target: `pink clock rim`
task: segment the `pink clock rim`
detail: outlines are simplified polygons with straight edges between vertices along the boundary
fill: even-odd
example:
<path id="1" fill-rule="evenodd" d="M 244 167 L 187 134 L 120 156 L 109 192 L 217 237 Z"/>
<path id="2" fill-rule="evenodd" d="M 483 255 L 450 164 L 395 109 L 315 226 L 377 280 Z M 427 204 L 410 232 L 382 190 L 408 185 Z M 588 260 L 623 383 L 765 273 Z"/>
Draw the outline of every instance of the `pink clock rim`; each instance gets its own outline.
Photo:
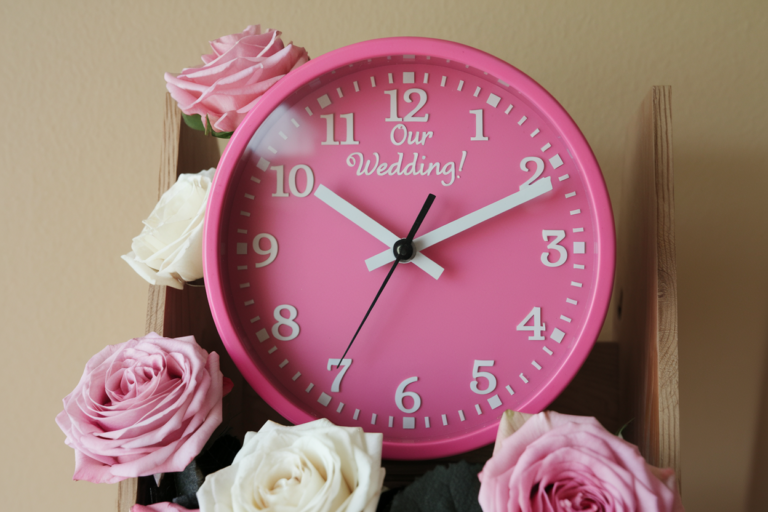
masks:
<path id="1" fill-rule="evenodd" d="M 573 159 L 586 175 L 585 187 L 595 208 L 598 248 L 598 268 L 594 297 L 587 313 L 589 320 L 580 334 L 581 341 L 572 351 L 561 372 L 521 408 L 521 412 L 538 412 L 550 404 L 565 388 L 583 364 L 600 332 L 608 307 L 612 290 L 615 261 L 615 238 L 612 210 L 604 180 L 595 156 L 582 133 L 565 109 L 540 85 L 524 73 L 505 61 L 479 50 L 456 42 L 420 37 L 395 37 L 360 42 L 330 52 L 314 59 L 286 75 L 262 97 L 234 133 L 221 157 L 210 193 L 204 226 L 203 243 L 203 264 L 206 289 L 214 320 L 225 347 L 240 371 L 248 382 L 261 397 L 287 419 L 295 424 L 311 421 L 318 417 L 306 411 L 273 387 L 271 381 L 257 370 L 246 350 L 239 341 L 234 323 L 238 319 L 230 317 L 225 291 L 218 263 L 219 246 L 218 229 L 222 220 L 222 209 L 226 204 L 228 183 L 246 146 L 261 123 L 297 88 L 330 71 L 363 59 L 397 55 L 422 55 L 467 63 L 510 84 L 540 110 L 560 131 Z M 383 452 L 385 458 L 406 460 L 443 457 L 477 448 L 493 441 L 498 427 L 490 426 L 461 436 L 421 442 L 384 441 Z"/>

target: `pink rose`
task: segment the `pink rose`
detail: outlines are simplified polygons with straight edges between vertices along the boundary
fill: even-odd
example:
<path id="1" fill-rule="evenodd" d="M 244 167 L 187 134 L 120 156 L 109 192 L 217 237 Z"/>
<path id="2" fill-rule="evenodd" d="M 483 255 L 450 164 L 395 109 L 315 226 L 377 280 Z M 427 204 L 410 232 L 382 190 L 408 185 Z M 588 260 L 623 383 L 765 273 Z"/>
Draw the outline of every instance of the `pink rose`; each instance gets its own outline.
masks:
<path id="1" fill-rule="evenodd" d="M 131 507 L 130 512 L 199 512 L 199 509 L 190 510 L 171 502 L 162 502 L 146 506 L 137 504 Z"/>
<path id="2" fill-rule="evenodd" d="M 281 32 L 271 29 L 261 34 L 259 25 L 250 25 L 242 33 L 226 36 L 211 42 L 213 54 L 201 56 L 205 66 L 194 68 L 188 68 L 178 75 L 165 73 L 168 90 L 186 115 L 199 114 L 205 127 L 207 118 L 216 132 L 233 132 L 264 92 L 288 72 L 309 60 L 306 50 L 289 43 L 286 47 L 280 37 Z"/>
<path id="3" fill-rule="evenodd" d="M 479 475 L 481 482 L 479 501 L 484 512 L 605 511 L 680 512 L 684 511 L 676 485 L 674 473 L 671 469 L 659 469 L 647 464 L 635 446 L 606 431 L 596 419 L 549 412 L 544 412 L 532 417 L 515 433 L 501 441 Z M 502 419 L 501 431 L 505 423 L 513 418 L 508 410 Z"/>
<path id="4" fill-rule="evenodd" d="M 55 420 L 66 435 L 65 443 L 75 449 L 76 459 L 75 480 L 86 480 L 96 483 L 113 483 L 128 478 L 183 470 L 201 450 L 222 419 L 222 396 L 231 390 L 232 383 L 223 376 L 219 368 L 219 356 L 215 353 L 209 354 L 196 343 L 193 336 L 171 339 L 151 333 L 143 337 L 106 347 L 89 360 L 78 385 L 63 401 L 64 409 Z"/>

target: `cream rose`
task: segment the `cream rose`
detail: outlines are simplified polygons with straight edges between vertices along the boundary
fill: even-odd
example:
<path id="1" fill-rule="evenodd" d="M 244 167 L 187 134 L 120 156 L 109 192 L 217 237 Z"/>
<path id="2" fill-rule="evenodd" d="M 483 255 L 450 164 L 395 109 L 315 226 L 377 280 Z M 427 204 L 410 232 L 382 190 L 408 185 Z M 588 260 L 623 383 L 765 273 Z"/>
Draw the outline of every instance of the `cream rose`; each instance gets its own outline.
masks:
<path id="1" fill-rule="evenodd" d="M 269 421 L 257 432 L 247 432 L 243 446 L 230 466 L 208 476 L 197 494 L 201 512 L 254 511 L 340 512 L 375 512 L 385 472 L 381 467 L 382 433 L 365 433 L 361 428 L 336 426 L 325 418 L 302 425 L 287 427 Z"/>
<path id="2" fill-rule="evenodd" d="M 132 251 L 122 257 L 138 274 L 151 284 L 170 286 L 179 289 L 183 289 L 183 283 L 196 280 L 203 277 L 202 262 L 202 235 L 204 216 L 215 167 L 195 174 L 181 174 L 175 184 L 164 193 L 148 218 L 143 221 L 144 227 L 141 233 L 133 239 Z"/>

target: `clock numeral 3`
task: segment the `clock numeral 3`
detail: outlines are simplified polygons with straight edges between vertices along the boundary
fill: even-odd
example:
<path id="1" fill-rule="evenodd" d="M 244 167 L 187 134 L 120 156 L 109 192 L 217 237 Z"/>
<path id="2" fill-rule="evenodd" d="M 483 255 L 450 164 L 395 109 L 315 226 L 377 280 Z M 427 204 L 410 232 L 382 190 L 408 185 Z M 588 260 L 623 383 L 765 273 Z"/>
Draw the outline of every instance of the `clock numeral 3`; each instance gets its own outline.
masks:
<path id="1" fill-rule="evenodd" d="M 494 360 L 475 360 L 474 362 L 472 375 L 474 379 L 470 384 L 470 388 L 474 393 L 483 395 L 491 393 L 496 389 L 497 383 L 497 379 L 493 374 L 484 371 L 480 371 L 481 367 L 493 366 L 495 362 Z M 486 389 L 479 389 L 477 378 L 483 378 L 488 381 L 488 385 Z"/>
<path id="2" fill-rule="evenodd" d="M 412 95 L 416 94 L 419 98 L 417 106 L 403 118 L 398 117 L 398 107 L 397 90 L 384 91 L 390 98 L 390 116 L 384 120 L 390 122 L 427 122 L 429 118 L 429 113 L 419 117 L 415 115 L 425 106 L 428 97 L 426 91 L 416 88 L 412 88 L 405 91 L 403 98 L 406 103 L 413 103 Z"/>
<path id="3" fill-rule="evenodd" d="M 399 409 L 406 414 L 414 413 L 421 407 L 421 397 L 417 393 L 410 391 L 405 391 L 406 386 L 414 382 L 418 381 L 418 377 L 411 377 L 401 382 L 396 391 L 395 401 Z M 409 408 L 405 408 L 404 400 L 407 396 L 413 400 L 413 406 Z"/>
<path id="4" fill-rule="evenodd" d="M 542 323 L 541 318 L 541 307 L 534 307 L 530 312 L 518 325 L 516 329 L 518 331 L 530 331 L 534 334 L 528 337 L 529 340 L 545 340 L 545 338 L 542 334 L 546 328 L 546 324 Z M 532 325 L 525 325 L 532 320 Z"/>
<path id="5" fill-rule="evenodd" d="M 300 164 L 293 167 L 289 173 L 288 182 L 290 193 L 297 197 L 306 197 L 311 193 L 314 187 L 314 174 L 312 170 L 308 165 Z M 276 171 L 277 178 L 276 181 L 276 192 L 272 194 L 272 197 L 289 197 L 289 194 L 285 191 L 284 182 L 285 180 L 284 165 L 271 166 L 270 169 Z M 304 190 L 300 192 L 298 189 L 297 176 L 299 171 L 304 171 L 306 180 Z"/>
<path id="6" fill-rule="evenodd" d="M 294 340 L 300 333 L 300 326 L 294 321 L 298 314 L 297 309 L 291 305 L 280 305 L 275 308 L 273 315 L 277 322 L 273 325 L 271 330 L 274 337 L 279 340 L 284 341 Z M 287 326 L 291 331 L 288 336 L 283 336 L 280 332 L 280 326 Z M 286 317 L 281 314 L 283 310 L 288 310 L 288 316 Z"/>
<path id="7" fill-rule="evenodd" d="M 328 362 L 327 368 L 330 372 L 334 367 L 341 365 L 342 368 L 335 378 L 332 384 L 331 391 L 334 392 L 339 392 L 341 383 L 344 376 L 347 371 L 352 363 L 352 359 L 329 359 Z"/>
<path id="8" fill-rule="evenodd" d="M 252 244 L 253 249 L 256 254 L 269 257 L 264 261 L 255 263 L 255 268 L 260 268 L 268 265 L 274 261 L 278 253 L 278 244 L 276 239 L 273 235 L 266 233 L 260 233 L 254 237 Z M 261 242 L 264 238 L 269 242 L 269 247 L 265 250 L 261 249 Z"/>
<path id="9" fill-rule="evenodd" d="M 549 238 L 553 237 L 556 239 L 547 245 L 548 249 L 556 251 L 558 255 L 557 260 L 551 262 L 550 257 L 551 253 L 548 251 L 541 254 L 541 260 L 544 265 L 548 267 L 558 267 L 564 264 L 567 259 L 567 250 L 559 244 L 565 237 L 565 230 L 542 230 L 543 241 L 547 242 Z"/>

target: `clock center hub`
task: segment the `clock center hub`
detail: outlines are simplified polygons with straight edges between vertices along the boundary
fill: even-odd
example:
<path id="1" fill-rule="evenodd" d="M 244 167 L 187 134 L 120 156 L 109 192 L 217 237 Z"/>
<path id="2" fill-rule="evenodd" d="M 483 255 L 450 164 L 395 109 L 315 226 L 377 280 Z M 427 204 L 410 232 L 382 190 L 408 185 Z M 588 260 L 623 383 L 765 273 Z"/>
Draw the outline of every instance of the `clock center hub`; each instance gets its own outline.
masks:
<path id="1" fill-rule="evenodd" d="M 400 260 L 401 263 L 406 263 L 411 261 L 415 256 L 417 252 L 412 242 L 405 239 L 400 239 L 395 243 L 393 247 L 393 251 L 395 258 Z"/>

